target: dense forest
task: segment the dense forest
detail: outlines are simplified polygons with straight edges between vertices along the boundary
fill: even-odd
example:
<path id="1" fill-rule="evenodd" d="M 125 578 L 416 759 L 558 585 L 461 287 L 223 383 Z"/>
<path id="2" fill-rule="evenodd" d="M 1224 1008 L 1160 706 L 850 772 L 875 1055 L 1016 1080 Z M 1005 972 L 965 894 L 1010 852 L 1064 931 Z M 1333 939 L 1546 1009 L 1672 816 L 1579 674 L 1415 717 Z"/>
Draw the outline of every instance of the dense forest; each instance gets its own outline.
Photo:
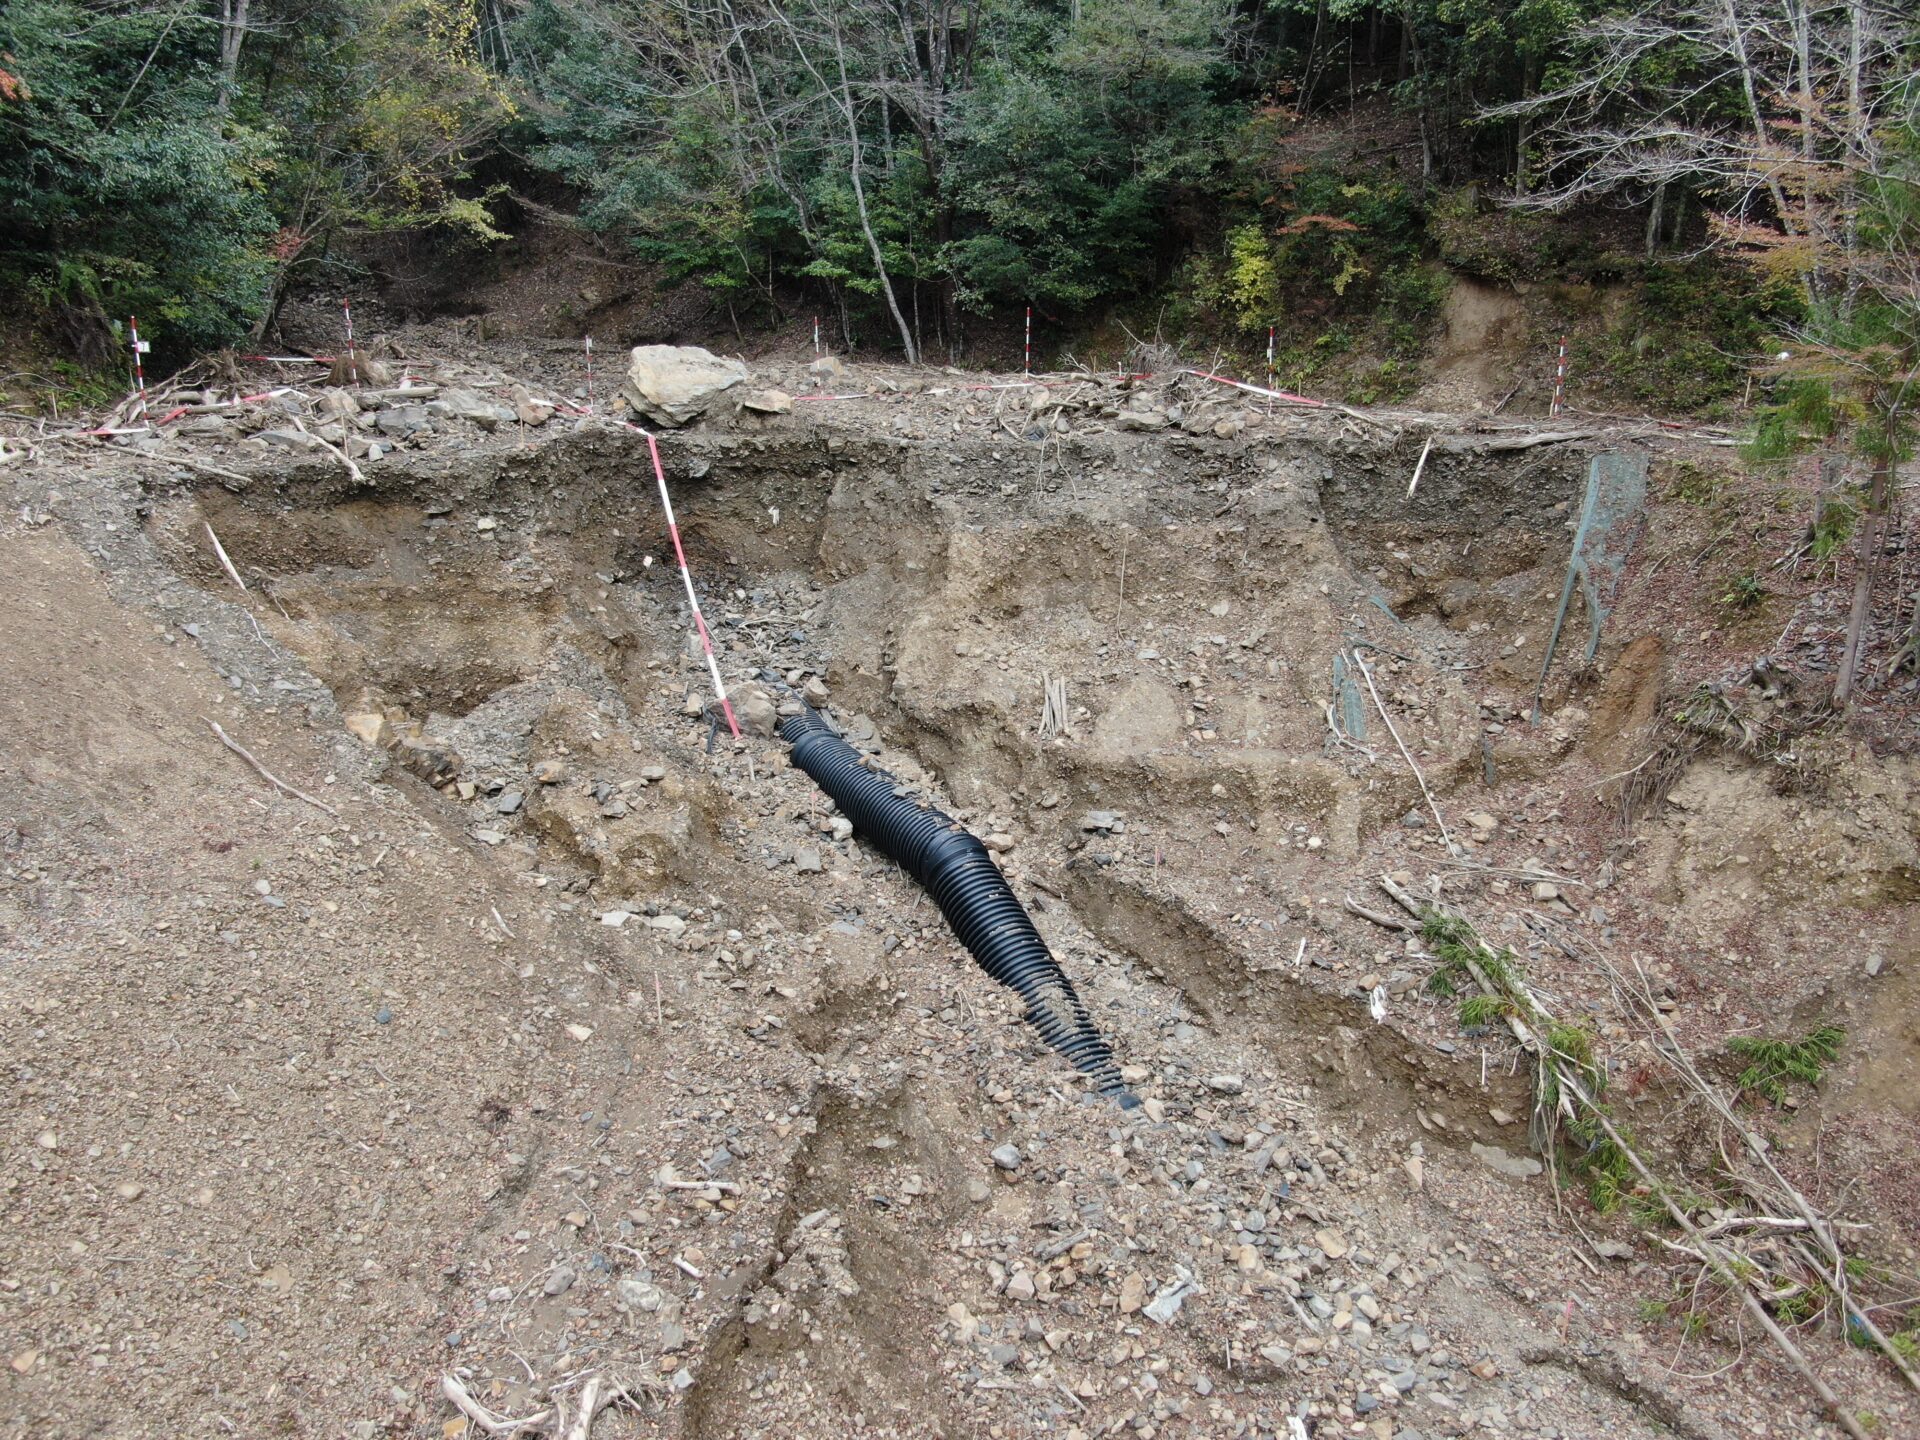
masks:
<path id="1" fill-rule="evenodd" d="M 1649 400 L 1700 406 L 1746 379 L 1750 360 L 1790 334 L 1848 359 L 1821 383 L 1884 380 L 1912 369 L 1920 237 L 1920 41 L 1911 7 L 1888 0 L 1659 0 L 1647 7 L 1539 0 L 575 0 L 11 0 L 0 13 L 0 269 L 29 319 L 79 365 L 109 363 L 127 314 L 142 316 L 164 361 L 266 332 L 289 291 L 360 282 L 379 242 L 405 235 L 463 263 L 536 216 L 563 221 L 672 282 L 704 287 L 737 325 L 769 324 L 800 303 L 827 312 L 845 342 L 910 360 L 963 358 L 983 323 L 1034 305 L 1057 331 L 1117 312 L 1173 335 L 1251 347 L 1277 317 L 1289 317 L 1286 373 L 1310 373 L 1316 356 L 1363 349 L 1374 359 L 1358 398 L 1391 398 L 1456 273 L 1497 281 L 1628 281 L 1667 343 L 1640 368 Z"/>

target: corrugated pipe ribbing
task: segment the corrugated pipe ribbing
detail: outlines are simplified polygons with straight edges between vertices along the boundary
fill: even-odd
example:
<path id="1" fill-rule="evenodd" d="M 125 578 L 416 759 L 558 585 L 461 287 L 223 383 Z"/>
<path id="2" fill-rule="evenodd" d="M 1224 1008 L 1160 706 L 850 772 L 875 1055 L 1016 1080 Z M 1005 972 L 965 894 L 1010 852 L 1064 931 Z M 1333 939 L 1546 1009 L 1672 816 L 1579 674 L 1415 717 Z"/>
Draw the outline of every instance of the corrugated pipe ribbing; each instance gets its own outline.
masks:
<path id="1" fill-rule="evenodd" d="M 989 976 L 1016 991 L 1026 1003 L 1026 1017 L 1046 1042 L 1092 1079 L 1098 1091 L 1130 1110 L 1140 1104 L 1121 1079 L 1109 1045 L 1095 1027 L 1082 1002 L 981 841 L 948 815 L 903 796 L 893 775 L 871 767 L 813 711 L 806 708 L 781 722 L 780 733 L 791 747 L 794 763 L 816 781 L 860 834 L 900 864 L 933 897 L 951 928 Z"/>

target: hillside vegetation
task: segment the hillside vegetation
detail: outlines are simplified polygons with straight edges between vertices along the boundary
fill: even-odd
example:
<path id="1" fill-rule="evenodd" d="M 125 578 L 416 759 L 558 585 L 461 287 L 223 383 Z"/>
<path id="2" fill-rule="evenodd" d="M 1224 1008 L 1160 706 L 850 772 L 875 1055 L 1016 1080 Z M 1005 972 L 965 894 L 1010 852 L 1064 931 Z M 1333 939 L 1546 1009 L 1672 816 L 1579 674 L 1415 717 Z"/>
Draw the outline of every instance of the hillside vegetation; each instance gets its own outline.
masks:
<path id="1" fill-rule="evenodd" d="M 456 271 L 536 216 L 586 231 L 603 255 L 650 263 L 665 282 L 702 287 L 735 328 L 784 323 L 799 306 L 824 312 L 837 343 L 909 360 L 962 358 L 1025 306 L 1104 363 L 1125 336 L 1197 341 L 1252 362 L 1279 325 L 1278 375 L 1373 401 L 1405 395 L 1451 278 L 1619 287 L 1628 310 L 1591 327 L 1589 364 L 1626 403 L 1700 409 L 1743 390 L 1753 360 L 1790 335 L 1846 349 L 1895 344 L 1882 376 L 1910 371 L 1919 160 L 1912 14 L 1888 0 L 1599 7 L 1586 0 L 1412 0 L 1398 5 L 1210 0 L 720 0 L 15 0 L 0 15 L 0 273 L 75 372 L 111 367 L 127 315 L 140 315 L 163 363 L 268 331 L 284 295 L 303 284 L 346 289 L 396 236 Z"/>

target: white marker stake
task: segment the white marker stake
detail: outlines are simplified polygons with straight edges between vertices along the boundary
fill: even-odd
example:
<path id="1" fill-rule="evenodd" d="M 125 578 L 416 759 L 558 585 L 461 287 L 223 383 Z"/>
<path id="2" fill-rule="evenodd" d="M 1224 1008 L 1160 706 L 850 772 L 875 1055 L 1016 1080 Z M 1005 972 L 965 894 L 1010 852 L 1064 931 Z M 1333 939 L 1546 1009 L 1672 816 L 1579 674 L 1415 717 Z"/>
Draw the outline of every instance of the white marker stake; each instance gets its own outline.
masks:
<path id="1" fill-rule="evenodd" d="M 822 355 L 821 341 L 820 318 L 816 315 L 813 319 L 813 346 L 817 360 Z"/>
<path id="2" fill-rule="evenodd" d="M 148 412 L 144 380 L 143 355 L 150 350 L 150 345 L 139 338 L 137 326 L 137 318 L 129 316 L 129 325 L 138 403 L 138 416 L 143 422 L 147 417 Z"/>
<path id="3" fill-rule="evenodd" d="M 1559 341 L 1556 367 L 1554 391 L 1550 407 L 1550 416 L 1558 416 L 1563 410 L 1568 351 L 1566 338 L 1563 333 Z"/>
<path id="4" fill-rule="evenodd" d="M 357 369 L 355 357 L 355 345 L 351 317 L 350 302 L 343 297 L 343 308 L 349 364 Z"/>
<path id="5" fill-rule="evenodd" d="M 1031 375 L 1032 344 L 1032 306 L 1027 306 L 1025 313 L 1025 356 L 1023 374 Z"/>
<path id="6" fill-rule="evenodd" d="M 660 496 L 689 602 L 695 621 L 716 695 L 719 699 L 733 737 L 737 740 L 741 738 L 741 732 L 724 689 L 711 642 L 693 585 L 669 495 L 656 439 L 652 432 L 645 431 Z"/>
<path id="7" fill-rule="evenodd" d="M 1275 348 L 1276 326 L 1270 324 L 1266 353 L 1266 381 L 1269 388 L 1276 387 Z M 1274 410 L 1275 401 L 1269 400 L 1269 414 Z"/>

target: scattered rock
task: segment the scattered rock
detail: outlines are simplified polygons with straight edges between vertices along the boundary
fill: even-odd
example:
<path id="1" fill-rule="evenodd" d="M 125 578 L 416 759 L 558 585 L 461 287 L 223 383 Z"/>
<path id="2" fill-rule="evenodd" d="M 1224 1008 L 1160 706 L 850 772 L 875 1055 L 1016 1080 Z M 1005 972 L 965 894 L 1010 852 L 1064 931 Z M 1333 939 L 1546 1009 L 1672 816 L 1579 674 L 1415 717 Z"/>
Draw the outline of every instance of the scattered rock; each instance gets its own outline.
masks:
<path id="1" fill-rule="evenodd" d="M 754 690 L 743 696 L 736 713 L 740 724 L 747 733 L 767 739 L 775 734 L 778 721 L 777 708 L 769 695 L 762 691 Z"/>
<path id="2" fill-rule="evenodd" d="M 1474 1142 L 1471 1147 L 1474 1156 L 1498 1172 L 1513 1178 L 1527 1179 L 1541 1174 L 1544 1168 L 1541 1162 L 1531 1157 L 1510 1155 L 1503 1147 Z"/>
<path id="3" fill-rule="evenodd" d="M 564 1293 L 573 1286 L 577 1278 L 575 1272 L 570 1267 L 560 1266 L 551 1272 L 542 1286 L 543 1294 L 548 1297 L 556 1297 Z"/>
<path id="4" fill-rule="evenodd" d="M 1199 1287 L 1194 1281 L 1184 1276 L 1160 1289 L 1152 1300 L 1144 1306 L 1142 1312 L 1146 1317 L 1163 1326 L 1171 1323 L 1179 1311 L 1186 1297 L 1198 1291 Z"/>
<path id="5" fill-rule="evenodd" d="M 665 1303 L 667 1296 L 661 1288 L 637 1277 L 627 1276 L 620 1279 L 614 1287 L 617 1301 L 631 1310 L 651 1313 L 659 1311 Z"/>
<path id="6" fill-rule="evenodd" d="M 990 1158 L 997 1167 L 1006 1171 L 1016 1170 L 1022 1163 L 1024 1158 L 1021 1151 L 1009 1142 L 994 1148 L 990 1153 Z"/>
<path id="7" fill-rule="evenodd" d="M 1209 1089 L 1222 1094 L 1241 1094 L 1245 1089 L 1244 1077 L 1237 1074 L 1220 1074 L 1209 1077 L 1205 1083 Z"/>
<path id="8" fill-rule="evenodd" d="M 755 413 L 772 415 L 789 414 L 793 408 L 793 397 L 786 392 L 776 389 L 750 391 L 742 397 L 742 405 L 744 409 Z"/>
<path id="9" fill-rule="evenodd" d="M 821 873 L 824 868 L 820 851 L 811 847 L 799 847 L 793 853 L 793 866 L 798 873 Z"/>
<path id="10" fill-rule="evenodd" d="M 554 405 L 533 395 L 524 385 L 516 384 L 509 393 L 515 418 L 522 425 L 536 428 L 545 424 L 555 413 Z"/>

